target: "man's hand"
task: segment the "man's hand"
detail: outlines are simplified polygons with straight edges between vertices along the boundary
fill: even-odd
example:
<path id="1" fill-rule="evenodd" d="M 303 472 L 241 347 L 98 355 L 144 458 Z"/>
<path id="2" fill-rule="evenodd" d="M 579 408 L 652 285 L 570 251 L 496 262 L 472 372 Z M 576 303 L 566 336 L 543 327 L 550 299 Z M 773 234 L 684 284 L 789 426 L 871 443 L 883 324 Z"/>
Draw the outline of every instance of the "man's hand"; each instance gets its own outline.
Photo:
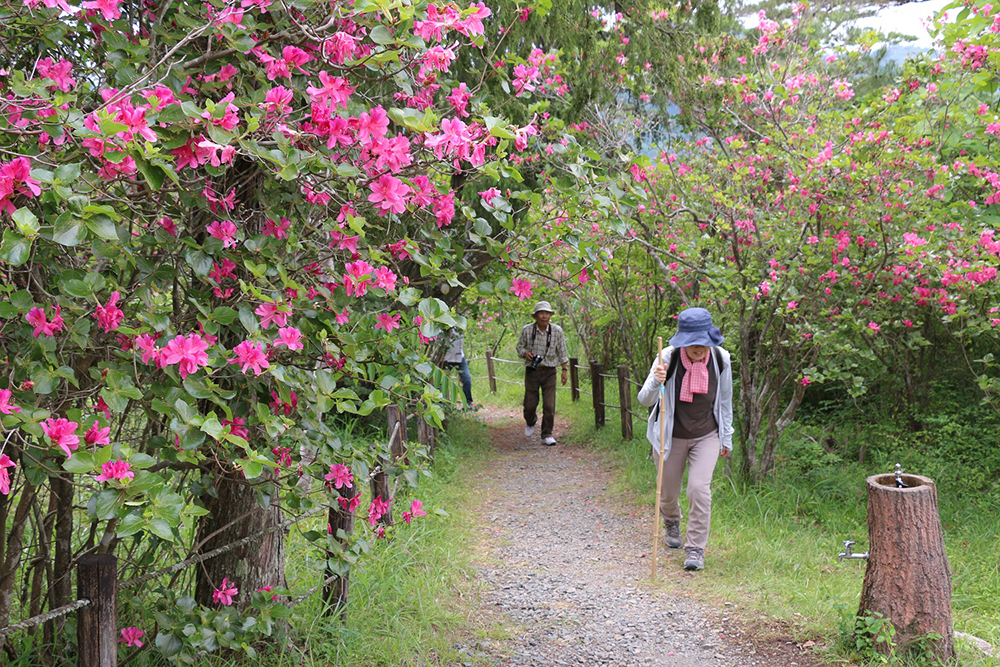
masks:
<path id="1" fill-rule="evenodd" d="M 724 447 L 720 449 L 720 456 L 725 459 L 729 458 L 731 454 L 730 450 Z"/>
<path id="2" fill-rule="evenodd" d="M 567 384 L 568 374 L 568 369 L 564 367 L 563 369 L 562 367 L 562 377 L 561 381 L 564 386 Z"/>
<path id="3" fill-rule="evenodd" d="M 531 351 L 525 351 L 523 354 L 523 358 L 527 360 L 527 361 L 531 361 L 533 359 L 533 355 Z"/>

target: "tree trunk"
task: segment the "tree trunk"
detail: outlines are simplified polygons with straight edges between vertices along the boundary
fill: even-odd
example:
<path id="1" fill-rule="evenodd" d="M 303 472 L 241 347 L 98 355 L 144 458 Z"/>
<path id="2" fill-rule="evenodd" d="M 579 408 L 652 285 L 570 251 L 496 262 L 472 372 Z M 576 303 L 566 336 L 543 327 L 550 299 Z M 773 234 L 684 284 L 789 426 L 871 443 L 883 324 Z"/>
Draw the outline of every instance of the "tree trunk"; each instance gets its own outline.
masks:
<path id="1" fill-rule="evenodd" d="M 273 530 L 232 550 L 205 561 L 197 567 L 197 581 L 195 597 L 200 604 L 215 606 L 212 596 L 225 577 L 240 590 L 233 603 L 241 607 L 249 605 L 253 593 L 264 586 L 285 587 L 285 536 L 283 530 Z M 221 477 L 216 482 L 217 498 L 209 509 L 211 513 L 204 518 L 199 534 L 209 537 L 199 552 L 206 552 L 279 525 L 282 519 L 275 496 L 268 509 L 263 509 L 258 502 L 255 488 L 244 481 Z"/>
<path id="2" fill-rule="evenodd" d="M 10 624 L 12 607 L 14 599 L 17 570 L 20 565 L 24 543 L 24 534 L 33 500 L 37 490 L 25 480 L 12 521 L 7 514 L 7 504 L 13 499 L 8 495 L 4 500 L 3 522 L 0 526 L 0 530 L 7 529 L 6 540 L 0 553 L 0 614 L 0 627 L 5 627 Z M 4 648 L 7 638 L 0 635 L 0 649 Z"/>
<path id="3" fill-rule="evenodd" d="M 940 639 L 924 644 L 936 657 L 950 659 L 955 657 L 950 607 L 951 581 L 937 504 L 936 486 L 929 478 L 913 475 L 903 475 L 902 480 L 910 488 L 897 488 L 893 473 L 870 476 L 866 481 L 868 492 L 869 559 L 864 579 L 858 615 L 862 617 L 878 612 L 890 621 L 896 630 L 896 643 L 905 652 L 917 641 L 931 633 L 939 635 Z M 890 648 L 880 642 L 878 650 L 888 652 Z"/>

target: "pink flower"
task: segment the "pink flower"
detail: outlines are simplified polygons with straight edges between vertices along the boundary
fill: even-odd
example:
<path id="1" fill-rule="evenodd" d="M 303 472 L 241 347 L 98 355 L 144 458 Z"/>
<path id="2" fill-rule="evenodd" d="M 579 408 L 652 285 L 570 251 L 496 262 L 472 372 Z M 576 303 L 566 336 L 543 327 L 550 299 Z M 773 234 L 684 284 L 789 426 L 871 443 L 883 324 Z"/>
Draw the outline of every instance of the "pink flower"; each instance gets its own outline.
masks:
<path id="1" fill-rule="evenodd" d="M 512 292 L 521 300 L 529 299 L 532 295 L 533 285 L 528 280 L 518 279 L 514 279 L 510 288 L 508 290 Z"/>
<path id="2" fill-rule="evenodd" d="M 375 329 L 384 329 L 388 334 L 395 328 L 400 328 L 400 321 L 401 315 L 397 313 L 391 316 L 384 313 L 380 313 L 376 315 L 377 324 L 375 325 Z"/>
<path id="3" fill-rule="evenodd" d="M 108 333 L 118 328 L 124 316 L 123 311 L 116 306 L 117 302 L 120 297 L 120 293 L 116 291 L 112 293 L 110 298 L 106 305 L 102 306 L 99 302 L 96 309 L 95 316 L 103 330 Z"/>
<path id="4" fill-rule="evenodd" d="M 351 513 L 355 511 L 360 504 L 361 500 L 361 496 L 360 492 L 352 498 L 347 498 L 342 496 L 337 498 L 339 504 L 342 510 Z"/>
<path id="5" fill-rule="evenodd" d="M 338 325 L 348 324 L 350 320 L 348 309 L 345 307 L 341 313 L 335 314 L 335 319 Z"/>
<path id="6" fill-rule="evenodd" d="M 291 222 L 286 217 L 281 217 L 279 222 L 277 223 L 270 219 L 265 220 L 265 224 L 262 234 L 266 236 L 272 236 L 278 239 L 288 239 L 288 235 L 287 232 L 290 227 Z"/>
<path id="7" fill-rule="evenodd" d="M 222 419 L 220 423 L 224 426 L 228 426 L 230 435 L 243 438 L 245 440 L 249 440 L 250 435 L 248 430 L 245 426 L 245 420 L 239 417 L 235 417 L 231 420 Z"/>
<path id="8" fill-rule="evenodd" d="M 62 330 L 64 326 L 64 322 L 61 316 L 61 306 L 55 306 L 56 313 L 51 322 L 48 321 L 43 309 L 37 307 L 31 308 L 25 318 L 28 323 L 35 327 L 33 334 L 34 339 L 39 337 L 39 335 L 52 336 Z"/>
<path id="9" fill-rule="evenodd" d="M 261 317 L 261 327 L 267 329 L 273 322 L 278 328 L 286 326 L 288 317 L 290 312 L 278 309 L 285 306 L 270 302 L 265 302 L 253 312 Z"/>
<path id="10" fill-rule="evenodd" d="M 812 383 L 812 380 L 807 376 L 805 376 L 799 381 L 802 386 L 807 386 Z"/>
<path id="11" fill-rule="evenodd" d="M 374 527 L 378 521 L 388 510 L 392 501 L 391 497 L 388 501 L 383 501 L 380 494 L 371 502 L 368 515 L 368 521 L 370 526 Z"/>
<path id="12" fill-rule="evenodd" d="M 163 217 L 158 221 L 158 225 L 166 232 L 170 235 L 176 237 L 178 233 L 178 228 L 175 222 L 171 218 L 167 217 Z"/>
<path id="13" fill-rule="evenodd" d="M 123 461 L 121 458 L 113 462 L 109 461 L 102 465 L 102 474 L 96 477 L 96 481 L 103 482 L 113 479 L 119 480 L 126 482 L 135 477 L 135 473 L 130 470 L 130 463 Z"/>
<path id="14" fill-rule="evenodd" d="M 323 477 L 327 482 L 332 483 L 334 488 L 338 489 L 343 488 L 353 488 L 353 474 L 351 470 L 348 466 L 341 464 L 332 464 L 330 467 L 330 472 Z"/>
<path id="15" fill-rule="evenodd" d="M 406 195 L 410 193 L 410 188 L 398 179 L 388 174 L 384 174 L 376 180 L 371 182 L 370 186 L 372 193 L 368 197 L 368 201 L 375 205 L 380 215 L 384 215 L 389 212 L 400 214 L 406 210 Z"/>
<path id="16" fill-rule="evenodd" d="M 188 337 L 178 335 L 167 344 L 160 352 L 160 361 L 164 366 L 179 364 L 179 372 L 182 379 L 208 364 L 207 350 L 210 344 L 199 335 L 193 333 Z"/>
<path id="17" fill-rule="evenodd" d="M 5 414 L 10 414 L 22 411 L 20 406 L 11 404 L 12 391 L 8 389 L 2 389 L 0 392 L 0 413 Z"/>
<path id="18" fill-rule="evenodd" d="M 216 220 L 209 225 L 206 230 L 209 235 L 222 241 L 225 248 L 231 248 L 237 245 L 236 237 L 237 229 L 236 225 L 230 221 L 221 221 Z"/>
<path id="19" fill-rule="evenodd" d="M 872 321 L 868 323 L 867 327 L 872 331 L 875 333 L 879 333 L 880 329 L 880 325 L 877 323 Z"/>
<path id="20" fill-rule="evenodd" d="M 275 339 L 274 346 L 284 346 L 291 350 L 300 350 L 305 348 L 302 342 L 302 335 L 300 330 L 294 327 L 285 327 L 278 330 L 278 338 Z"/>
<path id="21" fill-rule="evenodd" d="M 227 577 L 224 577 L 223 581 L 220 587 L 215 589 L 213 593 L 213 602 L 217 604 L 231 605 L 235 596 L 238 595 L 238 588 L 233 585 L 229 582 Z"/>
<path id="22" fill-rule="evenodd" d="M 492 187 L 484 191 L 479 192 L 483 202 L 488 205 L 492 206 L 495 198 L 500 197 L 500 191 L 496 187 Z"/>
<path id="23" fill-rule="evenodd" d="M 7 495 L 10 493 L 10 478 L 7 468 L 11 468 L 16 467 L 17 464 L 11 460 L 7 454 L 0 454 L 0 494 Z"/>
<path id="24" fill-rule="evenodd" d="M 402 517 L 409 526 L 412 518 L 423 516 L 426 516 L 426 512 L 422 510 L 423 503 L 419 500 L 412 501 L 410 511 L 403 511 Z"/>
<path id="25" fill-rule="evenodd" d="M 88 9 L 94 9 L 99 10 L 106 21 L 110 21 L 115 20 L 121 17 L 121 12 L 118 8 L 119 0 L 95 0 L 91 1 L 86 1 L 82 3 L 82 7 Z"/>
<path id="26" fill-rule="evenodd" d="M 68 458 L 72 458 L 72 451 L 79 447 L 79 437 L 74 433 L 80 424 L 69 421 L 64 418 L 54 419 L 50 418 L 42 422 L 42 429 L 53 445 L 56 445 L 63 449 Z"/>
<path id="27" fill-rule="evenodd" d="M 85 441 L 88 445 L 105 445 L 110 444 L 110 427 L 100 428 L 100 424 L 98 420 L 95 420 L 90 429 L 86 432 L 84 437 Z"/>
<path id="28" fill-rule="evenodd" d="M 52 58 L 45 58 L 37 62 L 37 69 L 40 75 L 53 81 L 55 87 L 64 92 L 67 92 L 75 86 L 75 80 L 69 76 L 73 66 L 70 62 L 64 59 L 57 63 L 53 63 Z"/>
<path id="29" fill-rule="evenodd" d="M 375 285 L 380 288 L 390 291 L 394 289 L 397 277 L 392 270 L 387 267 L 382 267 L 374 270 L 374 275 Z"/>
<path id="30" fill-rule="evenodd" d="M 269 365 L 269 361 L 260 345 L 247 340 L 237 345 L 234 351 L 237 356 L 228 360 L 228 363 L 232 364 L 237 363 L 242 365 L 241 371 L 245 374 L 251 368 L 258 377 Z"/>
<path id="31" fill-rule="evenodd" d="M 136 627 L 126 627 L 121 630 L 121 638 L 118 639 L 118 643 L 125 643 L 126 647 L 134 647 L 138 648 L 142 647 L 144 643 L 140 640 L 144 636 L 144 631 Z"/>

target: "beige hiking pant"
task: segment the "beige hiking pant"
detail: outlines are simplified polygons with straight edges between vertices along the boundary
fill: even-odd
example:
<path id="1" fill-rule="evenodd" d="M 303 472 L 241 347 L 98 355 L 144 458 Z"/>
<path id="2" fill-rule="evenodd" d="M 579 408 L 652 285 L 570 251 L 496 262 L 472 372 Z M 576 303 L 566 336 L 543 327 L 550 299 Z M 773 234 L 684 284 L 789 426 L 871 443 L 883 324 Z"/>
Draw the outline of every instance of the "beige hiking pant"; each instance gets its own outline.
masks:
<path id="1" fill-rule="evenodd" d="M 684 547 L 695 547 L 705 550 L 709 538 L 711 511 L 711 483 L 721 446 L 717 431 L 696 439 L 672 438 L 670 451 L 664 464 L 660 504 L 661 515 L 664 521 L 679 521 L 682 517 L 679 500 L 684 470 L 688 467 L 687 497 L 689 501 L 689 514 Z"/>

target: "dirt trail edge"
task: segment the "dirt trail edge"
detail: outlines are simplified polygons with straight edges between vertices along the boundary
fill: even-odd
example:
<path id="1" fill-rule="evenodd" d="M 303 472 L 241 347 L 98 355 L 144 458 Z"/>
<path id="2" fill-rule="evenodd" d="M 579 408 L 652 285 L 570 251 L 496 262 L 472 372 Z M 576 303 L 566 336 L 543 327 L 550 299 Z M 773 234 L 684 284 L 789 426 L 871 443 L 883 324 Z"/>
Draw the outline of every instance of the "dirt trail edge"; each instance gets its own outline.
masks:
<path id="1" fill-rule="evenodd" d="M 490 408 L 481 414 L 489 424 L 498 459 L 485 471 L 478 489 L 482 494 L 476 512 L 483 529 L 478 570 L 485 613 L 512 629 L 512 639 L 463 649 L 469 660 L 458 664 L 515 666 L 538 665 L 660 665 L 672 667 L 818 667 L 821 663 L 792 642 L 761 636 L 737 625 L 733 608 L 711 609 L 650 584 L 651 526 L 647 511 L 624 504 L 607 491 L 612 472 L 596 453 L 580 447 L 542 446 L 537 435 L 526 439 L 517 411 Z M 657 578 L 711 576 L 711 554 L 705 572 L 682 571 L 683 551 L 661 547 Z"/>

